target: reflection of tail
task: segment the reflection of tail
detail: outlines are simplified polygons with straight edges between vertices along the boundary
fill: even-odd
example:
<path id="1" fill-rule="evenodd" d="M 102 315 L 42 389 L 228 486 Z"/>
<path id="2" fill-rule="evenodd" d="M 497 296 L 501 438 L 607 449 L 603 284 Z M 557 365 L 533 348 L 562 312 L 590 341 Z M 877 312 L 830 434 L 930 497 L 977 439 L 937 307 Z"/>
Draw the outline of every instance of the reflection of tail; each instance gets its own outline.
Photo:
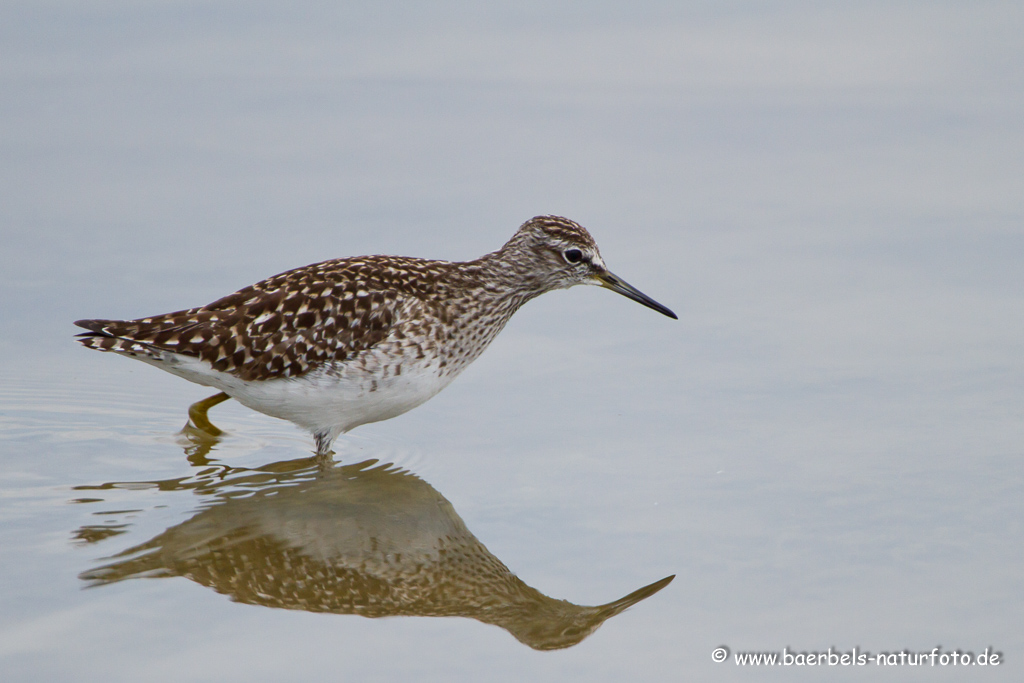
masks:
<path id="1" fill-rule="evenodd" d="M 231 470 L 230 476 L 201 487 L 210 505 L 185 522 L 110 559 L 114 561 L 79 576 L 93 587 L 132 578 L 183 576 L 240 602 L 278 608 L 368 616 L 463 616 L 499 626 L 534 649 L 560 649 L 580 642 L 608 619 L 660 590 L 674 578 L 668 577 L 605 605 L 590 607 L 550 598 L 524 583 L 474 537 L 448 501 L 422 479 L 406 471 L 372 461 L 340 467 L 318 465 L 313 458 L 254 470 Z M 181 488 L 201 488 L 180 482 Z"/>

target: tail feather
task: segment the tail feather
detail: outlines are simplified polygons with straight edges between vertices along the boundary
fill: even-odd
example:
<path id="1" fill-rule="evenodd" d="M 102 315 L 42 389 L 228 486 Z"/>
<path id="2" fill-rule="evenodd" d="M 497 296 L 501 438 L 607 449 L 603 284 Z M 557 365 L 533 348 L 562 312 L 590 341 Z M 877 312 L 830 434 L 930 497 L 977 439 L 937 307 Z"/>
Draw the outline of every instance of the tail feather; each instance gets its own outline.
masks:
<path id="1" fill-rule="evenodd" d="M 116 321 L 97 319 L 84 319 L 73 322 L 75 325 L 88 330 L 94 333 L 103 334 L 108 334 L 105 328 L 111 323 Z M 86 333 L 84 333 L 78 336 L 85 336 Z"/>
<path id="2" fill-rule="evenodd" d="M 124 337 L 117 336 L 110 329 L 125 325 L 125 321 L 93 319 L 75 321 L 74 324 L 90 331 L 76 335 L 75 339 L 85 347 L 101 351 L 119 353 L 135 357 L 141 355 L 159 358 L 163 356 L 162 352 L 152 345 Z"/>

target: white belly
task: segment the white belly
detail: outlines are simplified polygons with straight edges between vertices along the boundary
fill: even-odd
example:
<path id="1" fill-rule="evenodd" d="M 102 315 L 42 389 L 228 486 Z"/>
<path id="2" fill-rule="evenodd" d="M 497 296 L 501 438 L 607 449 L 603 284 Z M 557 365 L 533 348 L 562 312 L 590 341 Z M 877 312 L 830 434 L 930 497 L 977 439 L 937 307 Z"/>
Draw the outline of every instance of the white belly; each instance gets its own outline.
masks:
<path id="1" fill-rule="evenodd" d="M 360 425 L 392 418 L 406 412 L 428 400 L 448 385 L 460 371 L 448 366 L 443 373 L 437 359 L 393 356 L 371 351 L 339 365 L 328 365 L 299 377 L 249 381 L 213 369 L 210 363 L 188 356 L 166 353 L 162 359 L 138 358 L 191 381 L 219 389 L 251 409 L 292 422 L 316 434 L 321 433 L 333 438 Z"/>

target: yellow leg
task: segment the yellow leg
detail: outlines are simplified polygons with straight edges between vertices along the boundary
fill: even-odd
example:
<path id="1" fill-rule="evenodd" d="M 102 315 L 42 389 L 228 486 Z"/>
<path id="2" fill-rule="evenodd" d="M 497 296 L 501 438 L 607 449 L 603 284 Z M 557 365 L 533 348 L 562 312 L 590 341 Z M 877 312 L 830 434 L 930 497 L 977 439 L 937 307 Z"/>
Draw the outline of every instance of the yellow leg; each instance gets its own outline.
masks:
<path id="1" fill-rule="evenodd" d="M 229 399 L 231 397 L 225 393 L 221 392 L 191 405 L 188 410 L 189 417 L 192 425 L 199 430 L 209 435 L 214 436 L 220 435 L 222 431 L 210 422 L 207 413 L 209 409 Z"/>

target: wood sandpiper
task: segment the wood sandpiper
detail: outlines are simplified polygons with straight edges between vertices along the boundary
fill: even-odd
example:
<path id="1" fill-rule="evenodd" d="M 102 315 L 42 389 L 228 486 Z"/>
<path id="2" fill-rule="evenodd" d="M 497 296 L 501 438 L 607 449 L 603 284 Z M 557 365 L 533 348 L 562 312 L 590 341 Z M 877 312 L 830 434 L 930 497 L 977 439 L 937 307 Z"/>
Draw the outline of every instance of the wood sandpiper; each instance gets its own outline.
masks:
<path id="1" fill-rule="evenodd" d="M 75 324 L 90 331 L 77 336 L 85 347 L 123 354 L 222 392 L 194 405 L 189 414 L 203 422 L 208 408 L 230 397 L 257 411 L 293 422 L 313 433 L 318 454 L 328 454 L 335 437 L 360 425 L 391 418 L 415 408 L 439 392 L 484 351 L 520 305 L 546 292 L 579 284 L 601 285 L 674 319 L 675 313 L 609 272 L 590 233 L 580 225 L 563 217 L 541 216 L 527 221 L 501 249 L 473 261 L 451 262 L 392 256 L 370 256 L 333 259 L 282 273 L 201 307 L 135 320 L 79 320 Z"/>

